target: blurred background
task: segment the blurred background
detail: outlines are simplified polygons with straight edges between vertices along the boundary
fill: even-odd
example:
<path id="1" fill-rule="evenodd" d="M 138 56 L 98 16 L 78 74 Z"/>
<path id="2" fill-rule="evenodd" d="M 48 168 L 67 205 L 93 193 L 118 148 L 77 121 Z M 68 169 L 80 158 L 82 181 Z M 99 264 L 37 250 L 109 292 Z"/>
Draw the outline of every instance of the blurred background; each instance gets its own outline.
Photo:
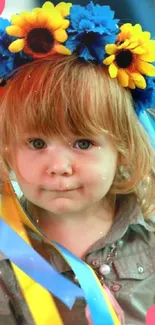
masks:
<path id="1" fill-rule="evenodd" d="M 116 17 L 121 19 L 121 23 L 129 22 L 134 23 L 140 23 L 143 27 L 143 29 L 148 30 L 152 33 L 152 38 L 155 38 L 155 0 L 102 0 L 96 1 L 92 1 L 96 4 L 104 5 L 109 5 L 116 13 Z M 5 9 L 2 16 L 8 17 L 12 14 L 24 10 L 30 10 L 36 6 L 40 6 L 46 1 L 42 0 L 15 0 L 17 1 L 9 0 L 5 0 L 6 4 Z M 74 4 L 78 4 L 85 5 L 90 2 L 87 0 L 74 0 L 72 1 L 65 1 L 67 2 L 71 2 Z M 52 3 L 56 4 L 61 1 L 53 0 Z"/>
<path id="2" fill-rule="evenodd" d="M 40 6 L 40 1 L 34 0 L 5 0 L 5 8 L 2 14 L 3 17 L 8 18 L 10 17 L 10 15 L 18 12 L 26 10 L 30 10 L 39 4 Z"/>

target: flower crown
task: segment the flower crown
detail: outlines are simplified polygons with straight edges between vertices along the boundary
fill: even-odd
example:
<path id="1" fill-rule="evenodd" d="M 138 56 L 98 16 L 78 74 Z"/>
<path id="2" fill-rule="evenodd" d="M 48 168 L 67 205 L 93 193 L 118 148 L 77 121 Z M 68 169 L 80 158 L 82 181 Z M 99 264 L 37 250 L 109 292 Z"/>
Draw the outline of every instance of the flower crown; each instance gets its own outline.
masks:
<path id="1" fill-rule="evenodd" d="M 119 20 L 114 18 L 114 13 L 109 6 L 94 5 L 92 1 L 85 7 L 62 2 L 55 6 L 47 0 L 42 7 L 33 9 L 32 12 L 22 12 L 11 17 L 11 22 L 0 17 L 0 78 L 1 82 L 0 86 L 4 86 L 7 81 L 14 75 L 14 71 L 20 66 L 32 61 L 40 59 L 58 53 L 64 55 L 70 55 L 74 53 L 81 59 L 97 64 L 106 66 L 111 78 L 117 78 L 122 86 L 130 89 L 135 105 L 135 109 L 138 114 L 147 110 L 154 117 L 154 110 L 149 110 L 155 106 L 155 40 L 150 40 L 151 36 L 149 32 L 143 31 L 139 23 L 133 26 L 130 22 L 119 26 Z"/>

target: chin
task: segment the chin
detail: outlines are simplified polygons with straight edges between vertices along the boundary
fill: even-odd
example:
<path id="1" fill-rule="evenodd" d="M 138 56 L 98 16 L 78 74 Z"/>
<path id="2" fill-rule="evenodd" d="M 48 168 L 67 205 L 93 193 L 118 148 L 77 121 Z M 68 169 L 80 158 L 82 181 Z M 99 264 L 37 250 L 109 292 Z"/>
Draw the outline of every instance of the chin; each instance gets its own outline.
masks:
<path id="1" fill-rule="evenodd" d="M 46 209 L 47 210 L 50 212 L 55 214 L 71 212 L 71 213 L 75 211 L 75 213 L 77 209 L 76 208 L 75 202 L 73 203 L 74 202 L 70 200 L 65 198 L 59 198 L 52 200 L 52 202 L 48 203 L 47 202 Z M 79 208 L 79 204 L 77 207 Z"/>

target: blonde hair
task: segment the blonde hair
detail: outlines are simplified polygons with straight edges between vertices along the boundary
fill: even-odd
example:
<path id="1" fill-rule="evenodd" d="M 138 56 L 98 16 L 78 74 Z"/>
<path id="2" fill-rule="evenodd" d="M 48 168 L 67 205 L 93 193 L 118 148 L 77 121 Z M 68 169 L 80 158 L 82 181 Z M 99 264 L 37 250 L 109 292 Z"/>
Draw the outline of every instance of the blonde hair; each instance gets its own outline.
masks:
<path id="1" fill-rule="evenodd" d="M 119 163 L 124 165 L 130 176 L 127 180 L 123 179 L 118 181 L 115 179 L 109 192 L 117 195 L 135 192 L 143 210 L 145 217 L 148 217 L 151 204 L 154 203 L 153 193 L 155 193 L 154 164 L 154 153 L 149 142 L 148 136 L 140 124 L 134 109 L 134 104 L 129 90 L 122 88 L 116 79 L 111 79 L 108 74 L 107 69 L 103 66 L 96 66 L 89 62 L 84 62 L 78 59 L 74 55 L 67 57 L 56 55 L 48 58 L 36 61 L 22 67 L 8 84 L 4 95 L 1 100 L 0 117 L 0 148 L 1 170 L 1 178 L 5 181 L 9 179 L 10 171 L 8 161 L 8 155 L 13 158 L 13 152 L 14 144 L 20 142 L 20 138 L 23 131 L 30 132 L 42 133 L 48 136 L 57 135 L 61 137 L 67 136 L 67 128 L 74 134 L 81 136 L 95 136 L 101 134 L 107 134 L 111 139 L 118 150 L 119 158 Z M 145 185 L 145 191 L 142 190 Z M 63 121 L 65 121 L 66 129 Z"/>

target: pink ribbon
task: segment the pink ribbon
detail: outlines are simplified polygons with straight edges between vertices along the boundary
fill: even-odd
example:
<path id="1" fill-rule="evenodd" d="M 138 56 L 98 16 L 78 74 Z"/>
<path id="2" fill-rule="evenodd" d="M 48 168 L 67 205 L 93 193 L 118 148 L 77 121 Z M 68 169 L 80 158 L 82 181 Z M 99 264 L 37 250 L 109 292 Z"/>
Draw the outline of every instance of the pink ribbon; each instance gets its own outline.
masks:
<path id="1" fill-rule="evenodd" d="M 114 297 L 110 291 L 107 286 L 103 285 L 104 288 L 106 292 L 108 297 L 111 301 L 113 307 L 121 323 L 121 325 L 125 325 L 124 315 L 123 311 Z M 93 325 L 91 320 L 90 313 L 88 307 L 89 306 L 86 306 L 85 311 L 86 318 L 88 322 L 88 325 Z M 147 325 L 152 325 L 151 323 Z"/>

